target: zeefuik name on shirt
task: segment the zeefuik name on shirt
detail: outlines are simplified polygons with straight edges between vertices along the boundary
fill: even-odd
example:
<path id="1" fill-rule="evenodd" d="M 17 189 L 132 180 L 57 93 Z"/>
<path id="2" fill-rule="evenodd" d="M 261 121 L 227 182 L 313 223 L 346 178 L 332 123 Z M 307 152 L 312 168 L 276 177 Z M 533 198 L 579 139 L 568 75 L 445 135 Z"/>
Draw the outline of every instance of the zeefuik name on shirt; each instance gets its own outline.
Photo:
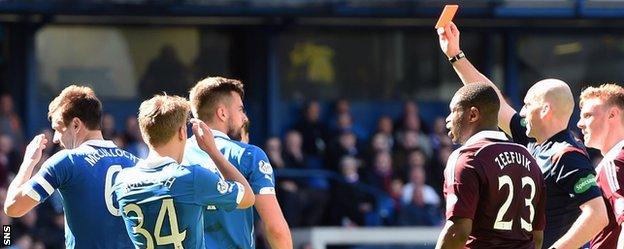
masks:
<path id="1" fill-rule="evenodd" d="M 135 163 L 138 159 L 138 158 L 130 153 L 120 149 L 116 148 L 98 148 L 95 153 L 92 153 L 85 156 L 85 160 L 92 166 L 94 166 L 101 158 L 106 157 L 125 157 L 134 161 Z"/>
<path id="2" fill-rule="evenodd" d="M 507 152 L 507 151 L 499 154 L 495 157 L 494 161 L 498 164 L 501 169 L 509 165 L 510 164 L 518 164 L 530 170 L 529 166 L 531 162 L 530 160 L 520 153 L 516 152 Z"/>

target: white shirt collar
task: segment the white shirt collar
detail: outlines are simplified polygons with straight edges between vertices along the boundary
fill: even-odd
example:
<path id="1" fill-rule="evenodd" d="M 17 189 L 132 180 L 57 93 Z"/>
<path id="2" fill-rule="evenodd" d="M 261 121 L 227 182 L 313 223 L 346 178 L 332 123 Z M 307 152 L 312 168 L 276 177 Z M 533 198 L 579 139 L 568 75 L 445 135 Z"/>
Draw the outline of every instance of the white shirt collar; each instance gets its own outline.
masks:
<path id="1" fill-rule="evenodd" d="M 163 157 L 151 155 L 150 154 L 147 158 L 141 161 L 136 165 L 137 167 L 150 168 L 155 168 L 166 164 L 173 163 L 178 163 L 172 158 L 167 156 Z"/>
<path id="2" fill-rule="evenodd" d="M 213 136 L 217 137 L 216 136 L 224 137 L 228 139 L 230 139 L 228 135 L 218 130 L 212 129 L 211 130 L 211 131 L 213 135 Z"/>
<path id="3" fill-rule="evenodd" d="M 490 139 L 503 140 L 507 141 L 508 140 L 504 132 L 489 130 L 484 130 L 486 131 L 481 131 L 475 134 L 468 139 L 464 144 L 465 146 L 473 144 L 480 140 L 489 138 Z"/>
<path id="4" fill-rule="evenodd" d="M 95 146 L 96 147 L 115 148 L 117 147 L 113 141 L 107 140 L 99 140 L 95 139 L 97 140 L 88 140 L 84 142 L 83 141 L 83 145 Z"/>
<path id="5" fill-rule="evenodd" d="M 624 140 L 622 140 L 619 142 L 610 149 L 605 155 L 603 160 L 612 160 L 617 156 L 624 146 Z"/>

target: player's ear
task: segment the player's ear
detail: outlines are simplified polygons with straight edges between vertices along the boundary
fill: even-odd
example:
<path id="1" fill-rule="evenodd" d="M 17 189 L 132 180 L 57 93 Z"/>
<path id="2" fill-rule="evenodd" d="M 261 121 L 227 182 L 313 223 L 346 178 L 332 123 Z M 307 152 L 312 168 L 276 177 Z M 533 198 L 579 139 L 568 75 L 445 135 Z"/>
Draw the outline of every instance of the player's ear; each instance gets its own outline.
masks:
<path id="1" fill-rule="evenodd" d="M 473 123 L 479 120 L 481 115 L 479 109 L 473 106 L 474 107 L 470 107 L 469 114 L 469 122 Z"/>
<path id="2" fill-rule="evenodd" d="M 80 124 L 83 122 L 79 119 L 80 118 L 74 117 L 70 123 L 70 124 L 74 130 L 78 130 L 80 128 Z"/>
<path id="3" fill-rule="evenodd" d="M 181 125 L 183 126 L 180 126 L 177 133 L 178 133 L 178 138 L 179 140 L 183 140 L 187 138 L 187 130 L 186 125 Z"/>
<path id="4" fill-rule="evenodd" d="M 223 121 L 227 120 L 227 111 L 224 105 L 220 104 L 217 107 L 216 112 L 218 119 L 222 120 Z"/>
<path id="5" fill-rule="evenodd" d="M 540 117 L 543 118 L 548 115 L 548 114 L 551 110 L 550 105 L 549 103 L 545 103 L 542 107 L 540 111 Z"/>
<path id="6" fill-rule="evenodd" d="M 610 108 L 608 115 L 608 119 L 613 119 L 611 118 L 619 117 L 620 115 L 620 110 L 616 107 L 614 106 Z"/>

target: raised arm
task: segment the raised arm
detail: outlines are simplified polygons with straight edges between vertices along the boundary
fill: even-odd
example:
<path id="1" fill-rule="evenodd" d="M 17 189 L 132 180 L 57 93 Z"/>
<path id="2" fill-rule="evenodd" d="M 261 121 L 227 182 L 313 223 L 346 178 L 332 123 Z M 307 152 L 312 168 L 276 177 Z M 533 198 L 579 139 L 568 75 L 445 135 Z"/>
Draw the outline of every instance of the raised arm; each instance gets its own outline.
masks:
<path id="1" fill-rule="evenodd" d="M 248 182 L 245 178 L 219 151 L 214 142 L 214 138 L 208 126 L 202 121 L 197 119 L 193 119 L 193 132 L 197 139 L 199 147 L 207 153 L 214 162 L 222 174 L 225 179 L 235 181 L 241 183 L 244 188 L 244 195 L 237 208 L 242 209 L 250 207 L 255 203 L 255 196 Z"/>
<path id="2" fill-rule="evenodd" d="M 464 57 L 452 63 L 454 69 L 461 80 L 465 84 L 473 83 L 477 82 L 490 84 L 496 91 L 499 97 L 501 104 L 498 117 L 499 127 L 508 134 L 511 134 L 510 123 L 513 116 L 517 112 L 507 102 L 498 88 L 495 84 L 475 68 L 466 57 Z M 451 58 L 457 56 L 462 52 L 460 48 L 460 33 L 456 25 L 451 22 L 450 24 L 437 30 L 441 49 L 448 58 Z"/>
<path id="3" fill-rule="evenodd" d="M 46 147 L 47 140 L 43 134 L 41 134 L 36 136 L 28 145 L 21 165 L 18 173 L 11 183 L 7 191 L 6 199 L 4 205 L 4 212 L 10 217 L 21 217 L 37 205 L 39 203 L 27 194 L 28 190 L 27 183 L 31 178 L 34 168 L 41 159 L 43 149 Z"/>

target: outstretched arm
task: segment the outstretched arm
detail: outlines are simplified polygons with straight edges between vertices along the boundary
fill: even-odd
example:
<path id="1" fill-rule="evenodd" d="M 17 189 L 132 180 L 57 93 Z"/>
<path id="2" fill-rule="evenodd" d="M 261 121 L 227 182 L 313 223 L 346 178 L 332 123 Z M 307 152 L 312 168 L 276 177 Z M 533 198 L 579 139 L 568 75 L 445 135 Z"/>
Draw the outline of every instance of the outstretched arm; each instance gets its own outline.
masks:
<path id="1" fill-rule="evenodd" d="M 474 67 L 467 58 L 463 58 L 452 63 L 453 68 L 464 84 L 475 83 L 477 82 L 490 84 L 497 92 L 501 104 L 498 117 L 499 127 L 508 134 L 511 134 L 510 123 L 511 119 L 516 112 L 511 105 L 509 105 L 496 85 Z M 460 45 L 460 33 L 456 25 L 452 22 L 443 28 L 437 30 L 441 49 L 449 59 L 457 55 L 461 52 Z"/>

